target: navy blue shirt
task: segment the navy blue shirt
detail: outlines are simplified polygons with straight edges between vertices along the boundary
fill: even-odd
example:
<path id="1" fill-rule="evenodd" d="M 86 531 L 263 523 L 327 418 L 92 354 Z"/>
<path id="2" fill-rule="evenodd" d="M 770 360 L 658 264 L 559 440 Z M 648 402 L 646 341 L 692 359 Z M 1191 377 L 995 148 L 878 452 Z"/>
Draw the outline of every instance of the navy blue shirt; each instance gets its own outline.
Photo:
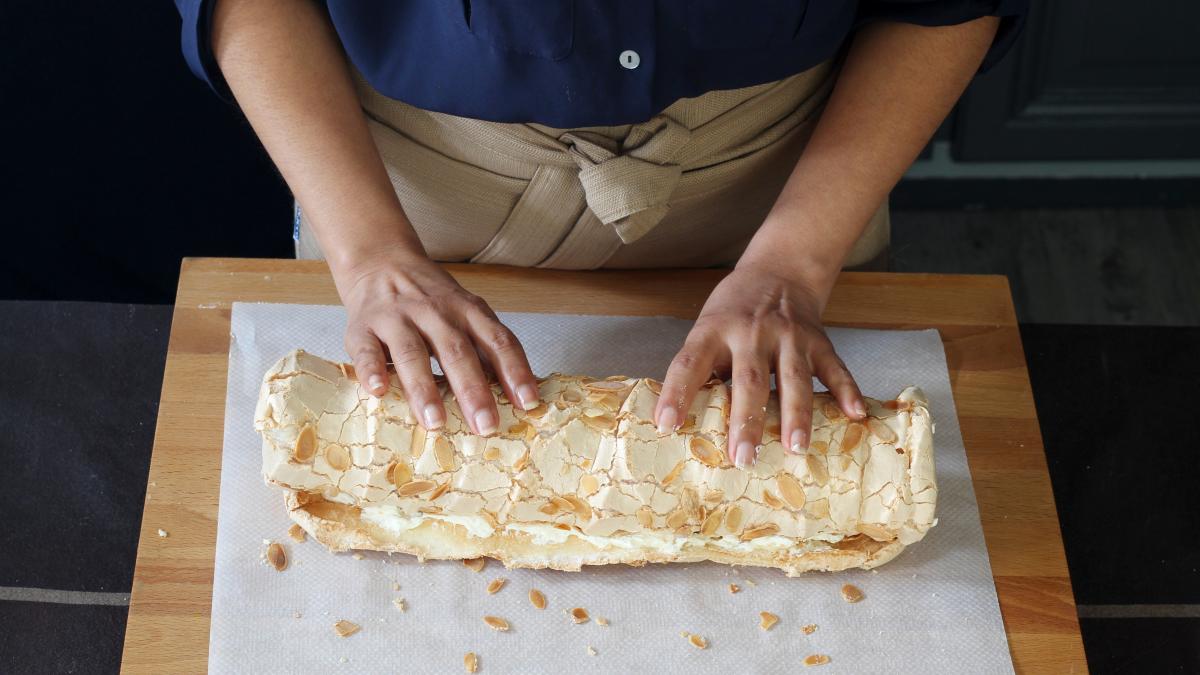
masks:
<path id="1" fill-rule="evenodd" d="M 328 11 L 349 59 L 372 86 L 385 95 L 425 109 L 492 121 L 541 123 L 560 128 L 644 122 L 680 98 L 783 79 L 833 57 L 855 28 L 871 21 L 888 20 L 927 25 L 951 25 L 987 15 L 1002 16 L 1001 28 L 982 67 L 987 68 L 1007 50 L 1021 25 L 1029 0 L 661 0 L 327 0 Z M 209 26 L 214 0 L 175 0 L 183 19 L 182 46 L 189 67 L 223 96 L 229 95 L 212 53 Z"/>

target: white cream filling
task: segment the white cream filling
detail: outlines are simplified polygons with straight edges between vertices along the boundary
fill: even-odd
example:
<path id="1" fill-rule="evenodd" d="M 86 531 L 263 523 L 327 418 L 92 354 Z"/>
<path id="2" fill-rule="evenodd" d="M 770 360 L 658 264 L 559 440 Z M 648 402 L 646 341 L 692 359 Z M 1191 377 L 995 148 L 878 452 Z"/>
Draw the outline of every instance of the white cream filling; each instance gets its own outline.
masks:
<path id="1" fill-rule="evenodd" d="M 505 526 L 505 532 L 520 532 L 529 536 L 536 546 L 560 545 L 573 537 L 601 549 L 650 550 L 667 555 L 676 555 L 686 548 L 702 548 L 708 544 L 730 552 L 751 552 L 765 550 L 797 550 L 803 552 L 828 549 L 828 544 L 840 541 L 844 537 L 836 535 L 817 534 L 804 541 L 778 535 L 761 537 L 747 541 L 730 536 L 678 535 L 663 533 L 634 533 L 610 536 L 594 536 L 571 530 L 565 530 L 541 523 L 512 523 Z M 495 534 L 495 530 L 488 521 L 479 516 L 442 514 L 422 514 L 418 516 L 405 516 L 397 505 L 375 505 L 362 508 L 362 519 L 389 532 L 398 533 L 417 528 L 427 520 L 440 521 L 463 526 L 471 537 L 486 538 Z"/>

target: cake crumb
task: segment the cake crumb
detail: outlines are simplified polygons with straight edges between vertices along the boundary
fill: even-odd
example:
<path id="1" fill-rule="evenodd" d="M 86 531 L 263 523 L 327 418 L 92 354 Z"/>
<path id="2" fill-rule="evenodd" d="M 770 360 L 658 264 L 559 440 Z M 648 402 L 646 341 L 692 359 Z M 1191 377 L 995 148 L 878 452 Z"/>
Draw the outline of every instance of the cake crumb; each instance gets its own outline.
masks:
<path id="1" fill-rule="evenodd" d="M 161 528 L 157 530 L 157 535 L 161 538 L 165 538 L 169 536 L 169 533 L 165 530 Z"/>

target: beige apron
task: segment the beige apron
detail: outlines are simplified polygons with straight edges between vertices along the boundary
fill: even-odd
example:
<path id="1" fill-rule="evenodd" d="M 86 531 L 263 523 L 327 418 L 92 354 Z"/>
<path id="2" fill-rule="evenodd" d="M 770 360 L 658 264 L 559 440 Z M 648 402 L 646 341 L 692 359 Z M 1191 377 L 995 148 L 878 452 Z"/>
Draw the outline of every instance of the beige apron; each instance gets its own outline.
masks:
<path id="1" fill-rule="evenodd" d="M 734 264 L 772 206 L 799 157 L 833 85 L 836 69 L 828 62 L 780 81 L 680 100 L 642 124 L 564 130 L 536 124 L 497 123 L 427 111 L 381 95 L 359 78 L 359 92 L 371 131 L 403 208 L 432 259 L 569 269 L 726 266 Z M 890 229 L 886 202 L 878 210 L 845 262 L 846 267 L 877 264 L 888 243 Z M 311 226 L 301 213 L 297 238 L 297 257 L 322 258 Z"/>

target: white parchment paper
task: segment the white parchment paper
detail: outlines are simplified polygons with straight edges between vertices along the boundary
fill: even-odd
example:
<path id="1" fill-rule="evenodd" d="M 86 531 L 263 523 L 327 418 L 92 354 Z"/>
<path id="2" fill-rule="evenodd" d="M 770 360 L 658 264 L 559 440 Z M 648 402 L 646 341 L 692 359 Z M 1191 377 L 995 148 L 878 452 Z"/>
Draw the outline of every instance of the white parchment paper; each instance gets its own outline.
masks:
<path id="1" fill-rule="evenodd" d="M 889 398 L 911 383 L 925 388 L 936 425 L 935 445 L 939 487 L 938 524 L 923 540 L 880 569 L 787 578 L 777 571 L 703 564 L 592 568 L 580 573 L 505 569 L 494 560 L 478 575 L 457 562 L 419 563 L 407 556 L 367 553 L 361 561 L 348 554 L 332 554 L 315 542 L 291 543 L 280 490 L 263 484 L 259 437 L 251 424 L 261 376 L 276 359 L 295 347 L 341 361 L 345 314 L 341 307 L 236 303 L 233 310 L 209 661 L 213 673 L 462 673 L 462 655 L 471 650 L 480 656 L 481 673 L 676 672 L 776 673 L 797 671 L 804 656 L 818 652 L 832 657 L 821 673 L 1002 673 L 1013 672 L 951 392 L 943 348 L 936 331 L 878 331 L 830 329 L 830 337 L 867 395 Z M 607 317 L 512 313 L 500 315 L 522 341 L 537 375 L 553 371 L 662 377 L 691 322 L 661 317 Z M 281 574 L 263 562 L 264 539 L 284 542 L 291 565 Z M 611 623 L 572 625 L 563 611 L 578 605 Z M 867 598 L 851 606 L 839 597 L 843 583 L 858 584 Z M 480 620 L 485 613 L 505 617 L 513 627 L 508 633 L 493 632 Z M 342 618 L 363 626 L 349 638 L 337 638 L 331 625 Z M 538 612 L 526 599 L 533 586 L 547 594 L 548 608 Z M 679 635 L 684 630 L 707 637 L 710 648 L 698 651 Z M 759 611 L 771 611 L 782 618 L 770 632 L 759 629 Z M 484 586 L 498 576 L 509 580 L 499 594 L 487 595 Z M 820 628 L 807 637 L 799 629 L 810 622 Z M 399 596 L 406 600 L 406 613 L 392 605 Z M 730 594 L 729 583 L 740 584 L 742 592 Z"/>

